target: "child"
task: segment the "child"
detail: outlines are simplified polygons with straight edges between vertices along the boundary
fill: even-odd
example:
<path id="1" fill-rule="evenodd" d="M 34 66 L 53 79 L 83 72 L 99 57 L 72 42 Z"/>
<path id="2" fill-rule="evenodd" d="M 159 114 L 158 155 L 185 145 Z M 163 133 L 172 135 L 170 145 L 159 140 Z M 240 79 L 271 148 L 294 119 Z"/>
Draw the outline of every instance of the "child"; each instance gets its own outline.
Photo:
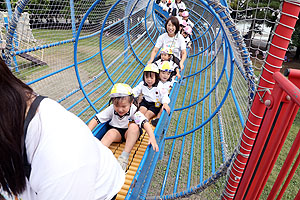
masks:
<path id="1" fill-rule="evenodd" d="M 159 80 L 160 78 L 159 85 L 163 86 L 162 87 L 162 88 L 167 89 L 168 94 L 169 94 L 173 85 L 175 81 L 175 80 L 171 75 L 173 71 L 173 67 L 171 65 L 169 61 L 163 61 L 163 62 L 159 67 Z"/>
<path id="2" fill-rule="evenodd" d="M 189 48 L 191 48 L 191 43 L 190 36 L 192 33 L 192 28 L 190 26 L 186 26 L 186 27 L 182 29 L 181 33 L 182 35 L 185 39 L 186 46 Z"/>
<path id="3" fill-rule="evenodd" d="M 172 79 L 171 73 L 173 72 L 173 69 L 169 61 L 163 61 L 163 62 L 159 67 L 159 76 L 160 80 L 159 83 L 159 87 L 161 87 L 169 94 L 172 88 L 175 81 L 173 77 Z M 155 126 L 156 126 L 161 115 L 162 111 L 162 109 L 160 109 L 160 111 L 157 115 L 155 120 L 154 118 L 151 122 L 152 125 Z"/>
<path id="4" fill-rule="evenodd" d="M 188 11 L 184 11 L 182 14 L 182 19 L 186 21 L 188 26 L 190 26 L 192 29 L 194 26 L 194 25 L 190 19 L 189 20 L 189 15 Z"/>
<path id="5" fill-rule="evenodd" d="M 173 71 L 171 75 L 172 76 L 176 75 L 178 78 L 179 80 L 181 77 L 179 70 L 179 62 L 180 62 L 178 58 L 177 57 L 173 55 L 172 50 L 169 48 L 162 48 L 160 52 L 160 55 L 153 60 L 154 64 L 155 64 L 159 67 L 162 63 L 164 61 L 169 61 L 173 69 Z"/>
<path id="6" fill-rule="evenodd" d="M 161 2 L 159 4 L 160 8 L 161 6 L 164 11 L 168 11 L 169 7 L 168 9 L 167 2 L 167 0 L 161 0 Z"/>
<path id="7" fill-rule="evenodd" d="M 180 26 L 179 31 L 181 32 L 183 28 L 185 28 L 187 26 L 187 22 L 181 18 L 179 21 L 180 22 Z"/>
<path id="8" fill-rule="evenodd" d="M 185 3 L 180 0 L 175 0 L 175 2 L 171 3 L 170 8 L 171 8 L 171 12 L 173 16 L 178 16 L 179 14 L 179 17 L 181 13 L 186 10 L 186 8 Z"/>
<path id="9" fill-rule="evenodd" d="M 149 136 L 149 142 L 152 146 L 154 151 L 158 151 L 158 146 L 152 129 L 147 119 L 141 112 L 137 111 L 137 107 L 133 103 L 134 99 L 131 88 L 129 85 L 122 83 L 116 83 L 113 87 L 110 95 L 112 104 L 107 108 L 95 116 L 88 125 L 88 126 L 92 131 L 98 123 L 104 123 L 109 121 L 108 130 L 101 140 L 102 143 L 108 148 L 113 142 L 117 142 L 126 141 L 124 150 L 118 158 L 118 160 L 123 170 L 126 170 L 127 165 L 129 156 L 131 151 L 137 140 L 142 132 L 141 128 L 145 129 Z M 128 123 L 131 119 L 136 123 Z"/>
<path id="10" fill-rule="evenodd" d="M 140 104 L 140 112 L 144 114 L 147 119 L 149 120 L 159 113 L 160 109 L 161 108 L 165 109 L 169 114 L 170 112 L 170 108 L 167 104 L 171 101 L 170 100 L 168 96 L 168 93 L 163 90 L 162 87 L 158 87 L 159 77 L 159 71 L 156 65 L 154 64 L 148 64 L 145 68 L 144 70 L 143 79 L 134 89 L 133 87 L 133 93 L 134 97 L 138 97 L 141 94 L 143 94 L 143 99 L 141 103 Z"/>

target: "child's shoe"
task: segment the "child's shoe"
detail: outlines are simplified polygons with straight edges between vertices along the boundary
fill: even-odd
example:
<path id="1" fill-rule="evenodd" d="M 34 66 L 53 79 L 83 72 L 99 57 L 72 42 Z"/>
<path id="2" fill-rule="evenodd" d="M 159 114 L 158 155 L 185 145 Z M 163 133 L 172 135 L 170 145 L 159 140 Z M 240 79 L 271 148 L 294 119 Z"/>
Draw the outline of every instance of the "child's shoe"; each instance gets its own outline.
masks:
<path id="1" fill-rule="evenodd" d="M 159 120 L 159 118 L 157 118 L 152 120 L 151 119 L 151 124 L 156 127 L 157 124 Z"/>
<path id="2" fill-rule="evenodd" d="M 128 163 L 128 158 L 127 158 L 121 154 L 118 158 L 118 161 L 124 171 L 125 171 Z"/>

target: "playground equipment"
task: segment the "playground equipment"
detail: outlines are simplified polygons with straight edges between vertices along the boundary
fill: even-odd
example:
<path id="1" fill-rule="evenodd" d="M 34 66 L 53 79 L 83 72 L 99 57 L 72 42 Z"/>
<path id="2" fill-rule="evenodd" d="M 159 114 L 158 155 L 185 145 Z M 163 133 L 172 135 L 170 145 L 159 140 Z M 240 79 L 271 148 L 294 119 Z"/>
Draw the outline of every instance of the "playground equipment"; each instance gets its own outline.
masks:
<path id="1" fill-rule="evenodd" d="M 34 37 L 31 29 L 29 23 L 29 12 L 25 12 L 20 16 L 14 35 L 13 43 L 15 52 L 19 49 L 27 49 L 31 47 L 38 46 L 37 40 Z M 27 60 L 32 62 L 33 65 L 45 65 L 47 64 L 43 61 L 43 51 L 39 51 L 41 52 L 32 52 L 28 53 L 22 52 L 15 54 Z M 10 12 L 11 13 L 1 11 L 0 14 L 0 30 L 4 29 L 8 30 L 8 15 L 12 13 Z M 3 36 L 2 35 L 4 31 L 0 31 L 0 47 L 1 51 L 5 47 L 6 43 Z M 16 71 L 18 71 L 18 64 L 17 60 L 14 55 L 14 62 Z"/>
<path id="2" fill-rule="evenodd" d="M 278 75 L 300 8 L 299 0 L 278 2 L 278 7 L 268 1 L 241 1 L 233 2 L 229 5 L 224 1 L 185 0 L 190 18 L 194 24 L 192 39 L 193 44 L 182 72 L 182 78 L 175 83 L 170 95 L 171 101 L 171 113 L 169 117 L 164 111 L 154 131 L 161 150 L 156 154 L 147 145 L 147 136 L 143 136 L 131 153 L 132 162 L 125 185 L 117 199 L 169 199 L 187 196 L 198 199 L 205 198 L 241 199 L 240 196 L 249 199 L 261 196 L 264 184 L 258 186 L 258 190 L 256 194 L 248 192 L 257 189 L 254 183 L 263 178 L 265 183 L 272 167 L 268 166 L 268 174 L 261 173 L 263 165 L 258 161 L 257 156 L 264 156 L 264 151 L 255 148 L 256 135 L 265 127 L 266 131 L 272 124 L 261 126 L 266 120 L 270 120 L 274 114 L 267 118 L 264 114 L 270 107 L 265 105 L 266 99 L 271 101 L 277 97 L 271 96 L 274 85 L 273 73 L 277 82 L 286 86 L 284 79 Z M 159 9 L 153 1 L 129 0 L 64 1 L 36 4 L 28 0 L 19 1 L 13 9 L 9 0 L 0 4 L 1 11 L 8 11 L 8 27 L 1 30 L 1 41 L 5 40 L 2 56 L 16 75 L 32 87 L 37 92 L 56 100 L 87 123 L 99 112 L 108 105 L 109 93 L 114 83 L 125 82 L 135 87 L 141 79 L 142 72 L 158 36 L 164 32 L 164 24 L 167 14 Z M 16 42 L 22 33 L 14 34 L 21 15 L 25 12 L 29 13 L 30 25 L 34 39 L 28 47 L 17 47 Z M 43 51 L 42 61 L 47 65 L 37 65 L 33 63 L 25 63 L 15 56 Z M 104 134 L 105 125 L 101 124 L 93 132 L 97 138 Z M 113 144 L 111 149 L 117 157 L 122 148 L 122 144 Z M 270 138 L 263 132 L 260 144 L 270 148 L 263 138 Z M 274 195 L 278 190 L 276 185 L 270 194 Z M 292 98 L 296 103 L 295 107 L 299 107 L 298 99 Z M 256 156 L 251 158 L 252 146 Z M 270 44 L 263 46 L 270 36 Z M 289 122 L 295 118 L 296 108 Z M 267 27 L 272 27 L 271 32 L 266 32 Z M 256 176 L 255 169 L 259 169 L 260 173 Z M 279 18 L 272 21 L 270 17 Z M 261 69 L 261 74 L 255 72 Z"/>

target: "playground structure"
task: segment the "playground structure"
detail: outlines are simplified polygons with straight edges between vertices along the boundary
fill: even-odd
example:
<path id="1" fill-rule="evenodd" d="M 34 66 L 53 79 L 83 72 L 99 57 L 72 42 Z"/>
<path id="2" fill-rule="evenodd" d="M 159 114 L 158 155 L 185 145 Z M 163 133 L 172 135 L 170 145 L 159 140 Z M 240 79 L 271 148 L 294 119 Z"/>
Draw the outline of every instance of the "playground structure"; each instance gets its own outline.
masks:
<path id="1" fill-rule="evenodd" d="M 136 148 L 134 155 L 140 156 L 139 164 L 134 164 L 135 172 L 131 176 L 125 195 L 119 195 L 118 199 L 170 199 L 198 194 L 198 198 L 222 197 L 224 199 L 254 199 L 267 192 L 267 198 L 274 199 L 287 171 L 298 151 L 297 141 L 290 149 L 295 155 L 288 155 L 287 161 L 273 187 L 264 191 L 264 187 L 275 163 L 285 138 L 299 108 L 299 72 L 292 70 L 287 74 L 296 87 L 279 74 L 281 66 L 300 8 L 299 1 L 284 1 L 276 11 L 271 6 L 265 7 L 266 12 L 278 13 L 278 20 L 273 22 L 272 38 L 263 59 L 261 53 L 255 54 L 251 52 L 263 52 L 258 44 L 255 48 L 248 44 L 251 38 L 242 36 L 235 25 L 246 19 L 251 22 L 258 20 L 255 14 L 247 18 L 247 7 L 233 8 L 224 1 L 186 0 L 186 4 L 194 25 L 192 39 L 193 44 L 188 53 L 181 79 L 176 82 L 170 94 L 171 116 L 163 113 L 154 132 L 159 143 L 160 152 L 154 153 L 150 147 L 143 147 L 143 153 Z M 19 1 L 15 8 L 11 7 L 11 2 L 7 0 L 0 8 L 8 14 L 8 23 L 0 28 L 3 51 L 2 55 L 14 73 L 36 91 L 57 101 L 87 123 L 99 112 L 108 105 L 108 93 L 115 82 L 125 82 L 134 87 L 140 81 L 143 69 L 149 58 L 157 37 L 164 32 L 164 23 L 167 16 L 153 1 L 130 0 L 64 1 L 54 1 L 53 5 L 43 4 L 36 5 L 27 0 Z M 29 13 L 29 32 L 15 31 L 23 13 Z M 33 57 L 22 61 L 19 55 L 32 53 L 43 55 L 37 58 L 44 63 L 32 62 Z M 22 35 L 32 35 L 27 42 L 29 46 L 17 45 Z M 98 137 L 102 134 L 104 125 L 100 124 L 93 133 Z M 292 170 L 296 170 L 299 163 L 299 154 Z M 299 199 L 300 194 L 292 193 L 294 199 Z M 260 10 L 259 2 L 254 10 Z M 138 147 L 144 146 L 142 139 Z M 259 21 L 267 22 L 266 17 Z M 261 69 L 261 74 L 254 73 Z M 280 193 L 284 194 L 284 186 Z M 250 27 L 248 31 L 256 28 Z M 280 112 L 287 110 L 291 112 Z"/>
<path id="2" fill-rule="evenodd" d="M 29 14 L 30 13 L 26 12 L 21 15 L 17 24 L 16 30 L 14 34 L 13 44 L 15 52 L 19 49 L 27 49 L 39 45 L 34 37 L 31 29 L 29 23 Z M 1 11 L 0 14 L 0 49 L 2 50 L 6 46 L 6 42 L 4 39 L 3 31 L 5 33 L 8 29 L 8 19 L 9 14 L 10 13 Z M 36 65 L 46 65 L 46 63 L 42 61 L 43 59 L 43 51 L 39 51 L 39 52 L 22 53 L 22 52 L 18 54 L 17 55 L 31 62 Z M 15 70 L 18 71 L 18 63 L 15 57 L 14 58 Z M 5 29 L 6 31 L 2 30 Z"/>

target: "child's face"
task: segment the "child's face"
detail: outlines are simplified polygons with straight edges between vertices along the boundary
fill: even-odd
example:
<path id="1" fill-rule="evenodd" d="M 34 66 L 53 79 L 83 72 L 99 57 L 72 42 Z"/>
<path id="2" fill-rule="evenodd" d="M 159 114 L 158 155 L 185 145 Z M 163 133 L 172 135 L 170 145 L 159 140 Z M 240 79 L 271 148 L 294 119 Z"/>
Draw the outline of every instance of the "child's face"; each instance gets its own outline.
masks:
<path id="1" fill-rule="evenodd" d="M 171 55 L 164 53 L 162 53 L 161 56 L 161 60 L 165 61 L 169 61 L 171 57 Z"/>
<path id="2" fill-rule="evenodd" d="M 146 83 L 148 86 L 149 87 L 151 88 L 154 84 L 156 80 L 155 79 L 155 73 L 154 72 L 150 72 L 152 73 L 148 74 L 148 76 L 144 75 L 144 79 Z"/>
<path id="3" fill-rule="evenodd" d="M 160 71 L 159 75 L 161 82 L 164 82 L 162 83 L 168 82 L 166 81 L 170 78 L 171 72 L 164 71 Z"/>
<path id="4" fill-rule="evenodd" d="M 187 21 L 189 17 L 187 15 L 186 17 L 182 17 L 183 20 Z"/>
<path id="5" fill-rule="evenodd" d="M 128 111 L 129 113 L 130 108 L 132 104 L 131 102 L 130 104 L 130 100 L 129 97 L 127 98 L 120 98 L 117 102 L 116 99 L 113 103 L 114 110 L 121 116 L 124 116 Z"/>

